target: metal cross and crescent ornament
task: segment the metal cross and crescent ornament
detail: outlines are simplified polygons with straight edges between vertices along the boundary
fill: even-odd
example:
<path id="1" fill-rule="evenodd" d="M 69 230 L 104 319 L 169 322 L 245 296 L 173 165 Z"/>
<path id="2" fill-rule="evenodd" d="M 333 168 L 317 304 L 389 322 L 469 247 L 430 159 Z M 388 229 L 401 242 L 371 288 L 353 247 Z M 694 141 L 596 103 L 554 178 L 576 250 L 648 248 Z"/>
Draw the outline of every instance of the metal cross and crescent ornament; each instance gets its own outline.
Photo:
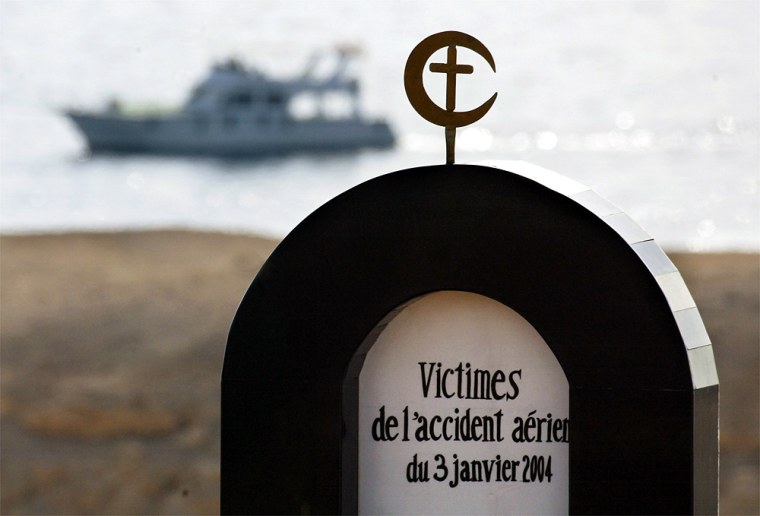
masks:
<path id="1" fill-rule="evenodd" d="M 446 164 L 454 164 L 456 128 L 471 124 L 485 115 L 496 100 L 496 92 L 489 99 L 478 107 L 468 111 L 455 112 L 456 102 L 456 74 L 472 74 L 473 66 L 457 63 L 457 46 L 468 48 L 483 57 L 495 73 L 495 62 L 489 50 L 477 39 L 467 34 L 456 31 L 445 31 L 427 37 L 413 49 L 406 63 L 404 74 L 404 84 L 407 96 L 414 109 L 424 118 L 430 122 L 445 128 L 446 148 Z M 423 86 L 423 74 L 425 65 L 434 52 L 447 46 L 447 59 L 445 63 L 431 63 L 429 69 L 432 73 L 446 73 L 446 106 L 444 110 L 431 100 Z"/>

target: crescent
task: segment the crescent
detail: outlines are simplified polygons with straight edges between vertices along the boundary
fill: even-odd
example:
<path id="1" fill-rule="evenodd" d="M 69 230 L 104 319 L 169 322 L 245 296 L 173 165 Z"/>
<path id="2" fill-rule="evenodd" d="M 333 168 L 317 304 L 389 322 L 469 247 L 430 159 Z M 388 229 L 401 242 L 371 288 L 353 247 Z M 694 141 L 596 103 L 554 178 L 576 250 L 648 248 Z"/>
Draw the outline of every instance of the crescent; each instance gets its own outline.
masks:
<path id="1" fill-rule="evenodd" d="M 468 111 L 456 112 L 447 111 L 433 102 L 428 95 L 423 86 L 423 73 L 425 65 L 432 54 L 439 49 L 452 45 L 464 47 L 474 51 L 486 60 L 495 73 L 495 62 L 489 50 L 477 39 L 467 34 L 456 31 L 444 31 L 430 36 L 421 41 L 412 51 L 407 61 L 404 72 L 404 84 L 407 96 L 414 109 L 424 118 L 434 124 L 446 127 L 461 127 L 471 124 L 481 118 L 491 107 L 497 98 L 497 92 L 488 100 L 476 108 Z"/>

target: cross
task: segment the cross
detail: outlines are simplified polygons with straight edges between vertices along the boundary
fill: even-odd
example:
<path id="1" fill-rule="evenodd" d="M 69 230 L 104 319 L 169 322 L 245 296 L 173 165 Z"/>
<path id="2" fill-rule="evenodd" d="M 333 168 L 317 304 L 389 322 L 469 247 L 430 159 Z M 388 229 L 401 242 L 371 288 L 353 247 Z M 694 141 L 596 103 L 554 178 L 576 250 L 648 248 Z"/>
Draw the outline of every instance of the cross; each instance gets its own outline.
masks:
<path id="1" fill-rule="evenodd" d="M 456 74 L 473 74 L 473 67 L 470 65 L 457 64 L 457 51 L 455 45 L 449 45 L 447 51 L 447 63 L 431 63 L 428 69 L 432 72 L 439 73 L 445 73 L 447 78 L 446 93 L 446 110 L 452 112 L 455 110 L 456 93 Z"/>
<path id="2" fill-rule="evenodd" d="M 457 74 L 473 74 L 473 66 L 457 63 L 457 46 L 468 48 L 485 59 L 495 73 L 495 65 L 492 55 L 481 42 L 469 35 L 455 31 L 445 31 L 427 37 L 413 49 L 408 59 L 404 72 L 404 86 L 410 102 L 416 111 L 429 122 L 444 127 L 446 146 L 446 164 L 454 164 L 456 128 L 468 125 L 480 119 L 491 107 L 496 99 L 496 93 L 487 101 L 474 109 L 463 111 L 455 111 Z M 445 63 L 430 63 L 429 68 L 430 72 L 446 74 L 446 104 L 445 109 L 434 102 L 425 91 L 423 77 L 426 66 L 433 53 L 447 47 L 447 58 Z"/>

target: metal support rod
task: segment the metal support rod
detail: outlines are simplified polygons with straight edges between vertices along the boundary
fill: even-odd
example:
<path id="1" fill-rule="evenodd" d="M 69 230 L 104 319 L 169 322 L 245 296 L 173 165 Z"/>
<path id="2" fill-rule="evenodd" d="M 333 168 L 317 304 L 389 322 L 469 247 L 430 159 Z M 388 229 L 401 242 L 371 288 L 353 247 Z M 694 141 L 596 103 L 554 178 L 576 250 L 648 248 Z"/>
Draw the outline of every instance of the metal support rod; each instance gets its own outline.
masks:
<path id="1" fill-rule="evenodd" d="M 445 129 L 446 151 L 446 164 L 454 164 L 455 160 L 455 146 L 456 126 L 446 126 Z"/>

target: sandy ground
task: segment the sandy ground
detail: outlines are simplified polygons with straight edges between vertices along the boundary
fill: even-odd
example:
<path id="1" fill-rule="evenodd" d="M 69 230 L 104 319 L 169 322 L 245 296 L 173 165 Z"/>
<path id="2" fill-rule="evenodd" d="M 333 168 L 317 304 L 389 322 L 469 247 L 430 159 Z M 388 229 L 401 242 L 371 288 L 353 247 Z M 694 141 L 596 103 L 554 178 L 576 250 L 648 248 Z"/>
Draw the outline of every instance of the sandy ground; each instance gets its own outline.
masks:
<path id="1" fill-rule="evenodd" d="M 162 232 L 10 237 L 0 237 L 0 451 L 0 513 L 218 513 L 220 375 L 227 330 L 239 302 L 255 274 L 277 243 L 261 238 L 202 233 Z M 760 256 L 744 254 L 672 254 L 696 301 L 712 338 L 721 382 L 721 512 L 725 514 L 758 514 L 758 372 L 760 340 Z"/>

